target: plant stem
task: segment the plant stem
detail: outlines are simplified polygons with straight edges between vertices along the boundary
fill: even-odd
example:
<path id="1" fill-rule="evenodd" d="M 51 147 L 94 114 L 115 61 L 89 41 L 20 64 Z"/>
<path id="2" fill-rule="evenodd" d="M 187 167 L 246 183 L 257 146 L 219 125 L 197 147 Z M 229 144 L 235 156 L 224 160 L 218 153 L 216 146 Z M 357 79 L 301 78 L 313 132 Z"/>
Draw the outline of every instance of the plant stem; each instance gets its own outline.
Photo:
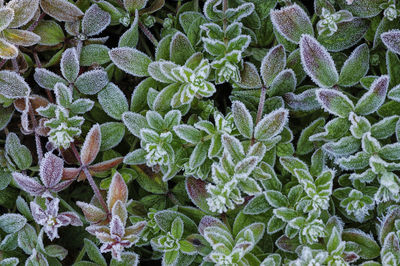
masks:
<path id="1" fill-rule="evenodd" d="M 198 12 L 199 8 L 199 0 L 194 0 L 193 3 L 195 13 L 196 12 Z"/>
<path id="2" fill-rule="evenodd" d="M 79 253 L 75 261 L 75 263 L 76 263 L 80 262 L 83 258 L 86 252 L 85 248 L 82 248 Z"/>
<path id="3" fill-rule="evenodd" d="M 146 37 L 151 41 L 154 46 L 158 46 L 158 42 L 157 40 L 147 27 L 140 21 L 139 20 L 138 24 L 140 28 Z"/>
<path id="4" fill-rule="evenodd" d="M 28 100 L 28 112 L 32 122 L 33 129 L 35 136 L 35 141 L 39 165 L 42 160 L 43 156 L 43 152 L 40 137 L 36 131 L 37 125 L 37 121 L 35 116 L 34 111 L 30 102 L 30 100 Z"/>
<path id="5" fill-rule="evenodd" d="M 95 195 L 99 201 L 107 215 L 107 217 L 110 213 L 108 209 L 107 205 L 104 200 L 101 194 L 99 189 L 96 184 L 88 169 L 87 165 L 84 165 L 81 160 L 81 158 L 74 143 L 72 143 L 71 146 L 71 148 L 74 154 L 82 168 L 82 170 L 84 173 Z"/>
<path id="6" fill-rule="evenodd" d="M 18 63 L 16 59 L 15 57 L 15 59 L 11 59 L 12 65 L 13 65 L 13 69 L 15 72 L 19 73 L 19 68 Z"/>
<path id="7" fill-rule="evenodd" d="M 257 125 L 260 120 L 261 120 L 264 108 L 266 95 L 266 88 L 264 85 L 261 89 L 261 91 L 259 103 L 257 113 L 256 121 L 255 126 Z M 251 145 L 255 144 L 254 131 L 253 134 L 251 141 Z"/>

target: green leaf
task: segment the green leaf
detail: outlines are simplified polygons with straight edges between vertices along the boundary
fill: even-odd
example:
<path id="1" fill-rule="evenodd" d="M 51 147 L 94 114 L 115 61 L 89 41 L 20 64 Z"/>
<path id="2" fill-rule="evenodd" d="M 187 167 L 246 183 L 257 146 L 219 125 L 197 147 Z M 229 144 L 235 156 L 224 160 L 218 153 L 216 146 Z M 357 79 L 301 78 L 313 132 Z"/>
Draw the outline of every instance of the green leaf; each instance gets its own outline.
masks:
<path id="1" fill-rule="evenodd" d="M 185 125 L 178 125 L 174 127 L 174 129 L 175 133 L 182 139 L 190 143 L 195 144 L 199 143 L 201 141 L 202 137 L 202 135 L 200 131 L 194 127 L 193 126 Z"/>
<path id="2" fill-rule="evenodd" d="M 288 202 L 287 198 L 280 192 L 279 191 L 267 190 L 265 193 L 265 195 L 266 199 L 271 206 L 275 208 L 284 207 L 288 206 L 289 203 Z"/>
<path id="3" fill-rule="evenodd" d="M 138 21 L 139 23 L 139 15 L 137 10 L 135 10 L 135 17 L 132 23 L 130 28 L 121 36 L 119 40 L 118 47 L 126 47 L 135 48 L 138 42 L 139 38 Z"/>
<path id="4" fill-rule="evenodd" d="M 154 194 L 165 194 L 168 190 L 168 184 L 162 180 L 162 174 L 160 173 L 153 173 L 147 166 L 143 165 L 134 165 L 130 167 L 136 172 L 136 180 L 143 189 Z"/>
<path id="5" fill-rule="evenodd" d="M 44 45 L 50 46 L 54 46 L 64 41 L 65 37 L 64 33 L 60 25 L 54 21 L 50 20 L 43 20 L 38 23 L 38 25 L 34 28 L 33 32 L 39 36 L 40 36 L 40 39 L 39 44 Z"/>
<path id="6" fill-rule="evenodd" d="M 357 84 L 361 78 L 365 76 L 368 71 L 369 67 L 369 50 L 367 44 L 363 44 L 355 48 L 344 64 L 341 71 L 339 78 L 339 85 L 344 86 L 351 86 Z"/>
<path id="7" fill-rule="evenodd" d="M 112 258 L 110 265 L 111 266 L 125 266 L 127 265 L 134 266 L 138 265 L 139 261 L 139 257 L 136 253 L 132 252 L 123 252 L 121 255 L 121 261 L 118 261 L 114 258 Z"/>
<path id="8" fill-rule="evenodd" d="M 301 60 L 305 71 L 317 85 L 323 88 L 327 87 L 331 87 L 338 83 L 339 77 L 336 69 L 335 64 L 332 58 L 324 46 L 318 42 L 315 38 L 309 35 L 303 35 L 300 41 Z"/>
<path id="9" fill-rule="evenodd" d="M 240 80 L 238 83 L 239 86 L 246 89 L 250 89 L 259 88 L 262 86 L 260 77 L 257 69 L 252 63 L 246 62 L 243 64 L 243 68 L 240 73 Z"/>
<path id="10" fill-rule="evenodd" d="M 8 98 L 14 99 L 17 98 L 22 98 L 29 95 L 31 90 L 29 86 L 20 75 L 15 72 L 10 71 L 6 70 L 2 70 L 4 71 L 0 71 L 0 94 Z M 1 45 L 0 48 L 1 50 Z"/>
<path id="11" fill-rule="evenodd" d="M 353 1 L 351 5 L 348 4 L 346 0 L 339 0 L 337 1 L 341 8 L 344 9 L 348 10 L 356 16 L 368 18 L 373 17 L 379 14 L 382 10 L 380 6 L 382 3 L 386 3 L 388 1 L 384 0 L 361 0 Z"/>
<path id="12" fill-rule="evenodd" d="M 25 253 L 30 255 L 36 247 L 38 239 L 35 229 L 30 224 L 26 224 L 22 229 L 18 231 L 18 245 Z"/>
<path id="13" fill-rule="evenodd" d="M 166 265 L 175 265 L 177 260 L 178 260 L 179 255 L 179 251 L 177 250 L 171 250 L 173 251 L 168 251 L 164 253 L 163 260 L 163 264 Z"/>
<path id="14" fill-rule="evenodd" d="M 192 232 L 197 232 L 197 227 L 195 223 L 188 217 L 185 215 L 175 211 L 169 210 L 158 211 L 154 216 L 154 218 L 157 224 L 163 231 L 168 232 L 170 231 L 173 221 L 178 217 L 182 220 L 184 225 L 185 231 L 183 236 L 184 236 Z"/>
<path id="15" fill-rule="evenodd" d="M 75 85 L 80 92 L 84 94 L 93 95 L 97 93 L 106 86 L 109 82 L 107 73 L 103 70 L 92 70 L 84 73 L 80 75 L 77 79 L 75 83 Z"/>
<path id="16" fill-rule="evenodd" d="M 288 110 L 281 108 L 280 108 L 264 116 L 264 118 L 260 121 L 258 123 L 255 128 L 254 132 L 254 136 L 257 140 L 262 141 L 266 141 L 271 139 L 276 136 L 282 132 L 283 128 L 287 122 L 288 118 Z"/>
<path id="17" fill-rule="evenodd" d="M 172 223 L 171 225 L 171 229 L 170 231 L 172 235 L 173 235 L 175 239 L 181 239 L 182 236 L 184 231 L 184 224 L 181 218 L 177 217 L 176 217 Z"/>
<path id="18" fill-rule="evenodd" d="M 252 137 L 254 124 L 253 126 L 253 119 L 250 113 L 246 107 L 242 102 L 238 101 L 234 101 L 232 104 L 232 111 L 235 124 L 240 133 L 244 136 L 250 139 Z"/>
<path id="19" fill-rule="evenodd" d="M 199 143 L 198 143 L 190 156 L 189 160 L 189 164 L 192 169 L 194 169 L 201 166 L 204 162 L 206 160 L 208 151 L 210 144 L 210 142 L 201 142 Z"/>
<path id="20" fill-rule="evenodd" d="M 126 47 L 116 48 L 112 49 L 109 53 L 111 59 L 116 66 L 127 73 L 134 76 L 140 77 L 144 77 L 149 75 L 147 69 L 148 66 L 152 61 L 147 55 L 140 51 L 132 48 Z"/>
<path id="21" fill-rule="evenodd" d="M 349 137 L 344 137 L 338 141 L 324 144 L 323 147 L 324 151 L 325 151 L 334 156 L 344 156 L 349 155 L 357 151 L 360 147 L 360 140 L 357 139 L 351 136 L 347 136 Z"/>
<path id="22" fill-rule="evenodd" d="M 297 169 L 302 169 L 308 171 L 307 163 L 306 165 L 304 162 L 297 158 L 293 157 L 280 157 L 280 162 L 284 168 L 288 171 L 294 176 L 295 176 L 295 174 L 294 170 Z"/>
<path id="23" fill-rule="evenodd" d="M 45 247 L 45 252 L 48 256 L 56 258 L 60 260 L 64 260 L 68 253 L 68 250 L 59 245 L 49 245 Z"/>
<path id="24" fill-rule="evenodd" d="M 105 112 L 111 117 L 117 120 L 121 120 L 123 113 L 128 111 L 129 107 L 128 102 L 124 94 L 115 84 L 110 82 L 98 95 L 98 99 L 100 104 Z"/>
<path id="25" fill-rule="evenodd" d="M 109 54 L 110 49 L 106 46 L 101 44 L 90 44 L 82 47 L 82 50 L 80 56 L 80 65 L 83 66 L 90 66 L 96 64 L 102 65 L 107 63 L 111 61 Z"/>
<path id="26" fill-rule="evenodd" d="M 19 139 L 15 133 L 11 133 L 7 135 L 5 147 L 7 153 L 12 159 L 20 170 L 24 170 L 29 168 L 31 166 L 32 162 L 32 156 L 30 151 L 26 146 L 22 145 L 21 144 Z"/>
<path id="27" fill-rule="evenodd" d="M 19 214 L 16 214 L 13 213 L 9 214 L 4 214 L 0 216 L 0 227 L 4 232 L 9 234 L 17 232 L 23 228 L 27 222 L 26 218 Z"/>
<path id="28" fill-rule="evenodd" d="M 389 75 L 383 75 L 374 81 L 371 86 L 368 92 L 366 93 L 360 98 L 355 107 L 355 113 L 362 115 L 367 115 L 372 113 L 379 109 L 379 108 L 384 102 L 386 97 L 386 93 L 389 85 Z"/>
<path id="29" fill-rule="evenodd" d="M 149 126 L 145 117 L 137 113 L 131 112 L 126 112 L 122 115 L 122 119 L 125 125 L 132 134 L 139 138 L 140 138 L 140 130 L 143 128 L 149 128 Z"/>
<path id="30" fill-rule="evenodd" d="M 248 202 L 243 210 L 243 211 L 245 214 L 254 215 L 264 213 L 270 209 L 271 207 L 266 198 L 264 194 L 259 194 L 261 195 L 257 195 Z"/>
<path id="31" fill-rule="evenodd" d="M 346 96 L 342 92 L 332 89 L 320 89 L 316 91 L 317 99 L 321 106 L 328 112 L 337 116 L 344 118 L 348 118 L 350 112 L 354 110 L 354 105 L 352 101 Z"/>
<path id="32" fill-rule="evenodd" d="M 97 246 L 90 240 L 85 238 L 84 241 L 84 246 L 86 253 L 91 260 L 99 265 L 107 265 L 106 260 L 105 260 Z"/>
<path id="33" fill-rule="evenodd" d="M 364 36 L 368 29 L 369 25 L 369 21 L 365 19 L 353 18 L 353 20 L 345 22 L 337 23 L 338 29 L 333 35 L 329 36 L 325 34 L 318 36 L 318 40 L 327 50 L 335 52 L 341 51 L 351 47 L 358 43 Z"/>
<path id="34" fill-rule="evenodd" d="M 278 74 L 273 81 L 270 88 L 267 92 L 270 97 L 277 96 L 282 96 L 290 92 L 294 92 L 296 87 L 296 77 L 294 72 L 290 69 L 285 69 Z"/>
<path id="35" fill-rule="evenodd" d="M 113 148 L 119 144 L 122 140 L 125 134 L 125 127 L 123 123 L 113 122 L 109 122 L 100 125 L 101 135 L 101 142 L 100 151 L 105 151 Z"/>
<path id="36" fill-rule="evenodd" d="M 71 83 L 75 81 L 78 76 L 80 68 L 79 63 L 79 58 L 77 52 L 75 48 L 68 48 L 63 52 L 62 57 L 60 63 L 60 67 L 62 74 L 65 79 Z"/>
<path id="37" fill-rule="evenodd" d="M 298 140 L 297 144 L 297 148 L 296 150 L 298 154 L 302 155 L 310 153 L 314 148 L 314 143 L 308 139 L 310 136 L 319 132 L 321 132 L 325 123 L 325 119 L 321 117 L 312 122 L 310 125 L 303 129 Z"/>
<path id="38" fill-rule="evenodd" d="M 376 242 L 371 235 L 369 235 L 358 229 L 345 229 L 342 234 L 342 239 L 345 241 L 350 241 L 356 243 L 357 243 L 360 248 L 360 250 L 358 253 L 359 256 L 364 259 L 373 259 L 379 256 L 380 252 L 380 248 L 378 244 Z"/>
<path id="39" fill-rule="evenodd" d="M 183 33 L 179 32 L 178 32 L 172 37 L 170 45 L 170 59 L 175 63 L 182 65 L 184 65 L 187 59 L 189 59 L 195 52 L 194 47 L 193 49 L 192 45 L 189 40 Z"/>

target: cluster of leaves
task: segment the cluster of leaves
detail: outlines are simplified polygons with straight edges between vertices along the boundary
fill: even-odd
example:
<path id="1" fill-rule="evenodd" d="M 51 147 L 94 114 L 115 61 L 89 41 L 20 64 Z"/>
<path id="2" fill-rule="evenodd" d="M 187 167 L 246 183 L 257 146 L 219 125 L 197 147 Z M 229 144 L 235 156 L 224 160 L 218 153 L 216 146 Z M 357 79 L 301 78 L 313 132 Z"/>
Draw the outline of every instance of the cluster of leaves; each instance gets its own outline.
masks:
<path id="1" fill-rule="evenodd" d="M 400 7 L 395 0 L 208 0 L 176 1 L 154 0 L 0 0 L 0 131 L 0 253 L 0 265 L 136 265 L 140 264 L 185 265 L 285 265 L 296 266 L 327 265 L 400 265 L 400 34 Z"/>

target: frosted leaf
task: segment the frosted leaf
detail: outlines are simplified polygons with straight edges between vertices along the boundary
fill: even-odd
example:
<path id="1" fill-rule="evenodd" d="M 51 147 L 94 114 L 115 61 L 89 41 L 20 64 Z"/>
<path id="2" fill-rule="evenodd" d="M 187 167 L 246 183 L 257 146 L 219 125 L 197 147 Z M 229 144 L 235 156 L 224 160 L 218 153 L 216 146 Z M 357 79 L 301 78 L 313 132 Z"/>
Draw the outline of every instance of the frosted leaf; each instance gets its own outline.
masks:
<path id="1" fill-rule="evenodd" d="M 28 23 L 34 16 L 39 5 L 39 0 L 13 0 L 9 2 L 8 2 L 6 6 L 8 8 L 12 9 L 14 12 L 14 16 L 13 20 L 8 27 L 13 28 L 17 28 L 22 26 Z"/>
<path id="2" fill-rule="evenodd" d="M 92 95 L 95 94 L 105 87 L 108 83 L 109 82 L 107 73 L 103 70 L 92 70 L 86 72 L 79 76 L 76 80 L 75 85 L 80 92 L 84 94 Z"/>
<path id="3" fill-rule="evenodd" d="M 5 59 L 12 59 L 17 57 L 18 55 L 18 49 L 12 44 L 1 38 L 0 39 L 0 58 Z"/>
<path id="4" fill-rule="evenodd" d="M 381 38 L 383 42 L 389 50 L 397 54 L 400 54 L 400 30 L 392 30 L 381 34 Z"/>
<path id="5" fill-rule="evenodd" d="M 338 74 L 336 70 L 335 64 L 332 58 L 328 52 L 316 39 L 309 35 L 304 35 L 301 37 L 300 44 L 301 60 L 305 71 L 311 78 L 316 84 L 323 88 L 326 87 L 331 87 L 337 83 L 339 78 Z"/>
<path id="6" fill-rule="evenodd" d="M 258 73 L 258 70 L 252 63 L 246 62 L 243 64 L 243 68 L 240 73 L 240 80 L 238 83 L 239 86 L 246 89 L 260 88 L 262 86 L 260 77 Z"/>
<path id="7" fill-rule="evenodd" d="M 300 39 L 303 34 L 307 34 L 313 36 L 314 34 L 313 28 L 310 20 L 308 16 L 304 10 L 297 4 L 294 4 L 283 8 L 279 10 L 271 10 L 270 14 L 272 23 L 273 23 L 275 29 L 288 40 L 294 43 L 299 43 Z"/>
<path id="8" fill-rule="evenodd" d="M 79 60 L 77 52 L 75 48 L 67 48 L 69 49 L 65 50 L 62 56 L 60 63 L 60 67 L 62 74 L 66 80 L 67 79 L 71 84 L 75 81 L 78 76 L 80 68 L 79 65 Z"/>
<path id="9" fill-rule="evenodd" d="M 129 74 L 140 77 L 149 76 L 147 69 L 148 65 L 151 63 L 151 59 L 145 54 L 138 50 L 131 48 L 125 47 L 123 48 L 116 48 L 112 49 L 109 53 L 111 59 L 116 66 L 124 71 Z"/>
<path id="10" fill-rule="evenodd" d="M 22 174 L 16 172 L 12 174 L 15 181 L 19 186 L 21 189 L 25 191 L 34 196 L 38 196 L 42 195 L 45 191 L 46 189 L 41 184 L 34 180 L 34 179 Z"/>
<path id="11" fill-rule="evenodd" d="M 46 13 L 59 21 L 72 22 L 79 20 L 84 14 L 77 6 L 67 1 L 63 0 L 41 0 L 40 5 L 45 13 Z"/>
<path id="12" fill-rule="evenodd" d="M 287 93 L 295 91 L 296 86 L 297 82 L 296 80 L 296 76 L 292 69 L 285 69 L 278 74 L 273 81 L 270 88 L 267 92 L 270 97 L 277 96 L 281 96 Z"/>
<path id="13" fill-rule="evenodd" d="M 92 4 L 88 10 L 86 10 L 85 14 L 82 21 L 82 32 L 87 36 L 91 36 L 96 35 L 100 33 L 109 25 L 111 21 L 111 17 L 109 13 L 104 11 L 95 4 Z"/>
<path id="14" fill-rule="evenodd" d="M 332 89 L 320 89 L 316 91 L 316 96 L 318 101 L 325 110 L 330 113 L 336 115 L 340 117 L 347 118 L 350 112 L 354 110 L 354 105 L 352 101 L 346 96 L 342 92 Z"/>
<path id="15" fill-rule="evenodd" d="M 83 66 L 90 66 L 96 64 L 102 65 L 107 63 L 111 61 L 108 53 L 109 53 L 110 49 L 106 46 L 101 44 L 88 44 L 90 45 L 85 45 L 82 49 L 80 56 L 80 65 Z"/>
<path id="16" fill-rule="evenodd" d="M 68 83 L 60 76 L 46 69 L 42 68 L 36 68 L 35 70 L 34 79 L 39 86 L 41 87 L 49 90 L 53 90 L 56 84 L 60 82 L 64 84 L 64 85 L 68 85 Z"/>
<path id="17" fill-rule="evenodd" d="M 116 202 L 119 200 L 123 203 L 126 203 L 128 198 L 128 189 L 124 180 L 121 175 L 117 172 L 116 172 L 112 178 L 112 181 L 109 187 L 108 193 L 107 196 L 107 204 L 109 209 L 111 210 Z"/>
<path id="18" fill-rule="evenodd" d="M 357 103 L 355 108 L 355 112 L 362 115 L 367 115 L 372 113 L 376 111 L 384 102 L 386 97 L 386 93 L 389 85 L 389 75 L 383 75 L 374 81 L 371 86 L 368 92 L 361 97 Z"/>
<path id="19" fill-rule="evenodd" d="M 98 95 L 98 99 L 100 104 L 105 112 L 111 117 L 117 120 L 121 120 L 123 113 L 128 111 L 129 107 L 128 102 L 123 92 L 113 83 L 109 83 Z"/>
<path id="20" fill-rule="evenodd" d="M 14 17 L 14 13 L 13 9 L 4 7 L 0 8 L 0 32 L 7 28 L 13 19 Z"/>
<path id="21" fill-rule="evenodd" d="M 137 10 L 135 10 L 135 17 L 132 23 L 130 28 L 123 34 L 121 36 L 118 43 L 118 47 L 128 47 L 135 48 L 138 42 L 139 38 L 138 21 L 139 23 L 139 14 Z"/>
<path id="22" fill-rule="evenodd" d="M 359 150 L 360 146 L 360 140 L 357 139 L 351 136 L 347 136 L 349 137 L 344 137 L 339 140 L 339 141 L 335 142 L 331 142 L 327 143 L 322 146 L 323 150 L 335 157 L 338 157 L 347 156 L 352 154 Z"/>
<path id="23" fill-rule="evenodd" d="M 17 232 L 21 230 L 25 225 L 27 223 L 27 219 L 23 216 L 19 214 L 9 213 L 7 213 L 0 216 L 0 227 L 4 232 L 8 234 Z"/>
<path id="24" fill-rule="evenodd" d="M 87 220 L 92 223 L 97 223 L 102 221 L 106 219 L 107 216 L 105 212 L 101 209 L 91 204 L 86 203 L 84 202 L 78 201 L 76 202 L 77 206 L 81 208 L 84 215 Z"/>
<path id="25" fill-rule="evenodd" d="M 11 43 L 16 45 L 23 46 L 31 46 L 38 43 L 40 40 L 40 36 L 30 31 L 15 29 L 7 29 L 2 32 L 4 38 Z"/>
<path id="26" fill-rule="evenodd" d="M 74 114 L 83 114 L 89 111 L 93 108 L 94 105 L 94 101 L 87 99 L 79 99 L 75 101 L 69 106 L 71 112 Z"/>
<path id="27" fill-rule="evenodd" d="M 101 141 L 100 151 L 103 151 L 108 150 L 115 147 L 116 146 L 121 142 L 125 135 L 125 127 L 123 123 L 113 122 L 108 122 L 101 125 L 100 124 L 102 140 Z"/>
<path id="28" fill-rule="evenodd" d="M 188 38 L 183 34 L 179 32 L 178 32 L 172 37 L 170 45 L 170 55 L 171 61 L 178 64 L 183 65 L 190 56 L 195 53 L 195 51 L 190 42 Z"/>
<path id="29" fill-rule="evenodd" d="M 338 83 L 342 86 L 350 86 L 354 85 L 360 81 L 360 79 L 366 75 L 369 69 L 369 50 L 367 44 L 363 44 L 355 48 L 344 64 L 341 70 Z"/>
<path id="30" fill-rule="evenodd" d="M 64 161 L 60 158 L 51 153 L 46 153 L 46 154 L 42 161 L 41 160 L 40 169 L 40 174 L 41 180 L 45 187 L 49 188 L 53 187 L 57 184 L 58 184 L 61 179 L 63 171 Z"/>
<path id="31" fill-rule="evenodd" d="M 90 130 L 87 135 L 85 139 L 85 141 L 81 149 L 81 160 L 83 165 L 88 165 L 92 163 L 95 159 L 100 149 L 101 141 L 101 135 L 100 126 L 96 123 Z"/>
<path id="32" fill-rule="evenodd" d="M 130 132 L 135 136 L 140 138 L 140 130 L 143 128 L 149 128 L 149 126 L 145 117 L 137 113 L 130 112 L 126 112 L 122 115 L 122 119 L 124 123 Z"/>
<path id="33" fill-rule="evenodd" d="M 68 87 L 66 86 L 62 83 L 57 83 L 55 86 L 56 101 L 57 105 L 60 105 L 68 109 L 73 99 L 72 96 L 72 90 Z"/>
<path id="34" fill-rule="evenodd" d="M 55 46 L 64 41 L 65 37 L 62 27 L 59 24 L 52 20 L 43 20 L 38 23 L 38 24 L 33 31 L 33 32 L 41 37 L 39 44 L 44 45 L 51 46 Z"/>
<path id="35" fill-rule="evenodd" d="M 253 133 L 253 127 L 254 127 L 253 123 L 253 119 L 250 113 L 243 103 L 239 101 L 234 101 L 232 104 L 232 110 L 235 123 L 235 124 L 239 131 L 242 135 L 248 138 L 251 138 Z"/>
<path id="36" fill-rule="evenodd" d="M 2 70 L 4 71 L 0 71 L 0 94 L 4 95 L 5 97 L 14 99 L 21 98 L 28 96 L 30 94 L 31 90 L 29 86 L 21 76 L 15 72 L 10 71 L 6 70 Z"/>
<path id="37" fill-rule="evenodd" d="M 316 98 L 315 93 L 315 89 L 309 89 L 297 95 L 293 93 L 286 93 L 284 96 L 285 103 L 291 108 L 295 110 L 298 110 L 307 111 L 319 109 L 319 104 Z"/>
<path id="38" fill-rule="evenodd" d="M 289 113 L 286 109 L 281 108 L 279 109 L 274 111 L 264 116 L 264 117 L 256 126 L 254 130 L 254 136 L 257 140 L 262 141 L 268 140 L 276 136 L 282 132 L 283 128 L 287 122 Z"/>
<path id="39" fill-rule="evenodd" d="M 123 2 L 125 9 L 131 12 L 136 11 L 134 10 L 139 10 L 145 7 L 148 1 L 149 0 L 124 0 Z"/>

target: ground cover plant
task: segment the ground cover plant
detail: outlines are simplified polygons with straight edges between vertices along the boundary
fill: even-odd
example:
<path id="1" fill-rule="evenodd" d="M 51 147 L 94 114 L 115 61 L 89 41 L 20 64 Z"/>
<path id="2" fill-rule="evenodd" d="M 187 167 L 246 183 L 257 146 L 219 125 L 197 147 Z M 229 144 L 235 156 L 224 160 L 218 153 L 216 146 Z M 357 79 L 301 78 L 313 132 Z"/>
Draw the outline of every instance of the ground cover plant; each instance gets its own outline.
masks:
<path id="1" fill-rule="evenodd" d="M 323 265 L 400 265 L 400 8 L 395 0 L 210 0 L 204 1 L 124 0 L 0 0 L 0 265 L 227 265 L 300 266 Z"/>

